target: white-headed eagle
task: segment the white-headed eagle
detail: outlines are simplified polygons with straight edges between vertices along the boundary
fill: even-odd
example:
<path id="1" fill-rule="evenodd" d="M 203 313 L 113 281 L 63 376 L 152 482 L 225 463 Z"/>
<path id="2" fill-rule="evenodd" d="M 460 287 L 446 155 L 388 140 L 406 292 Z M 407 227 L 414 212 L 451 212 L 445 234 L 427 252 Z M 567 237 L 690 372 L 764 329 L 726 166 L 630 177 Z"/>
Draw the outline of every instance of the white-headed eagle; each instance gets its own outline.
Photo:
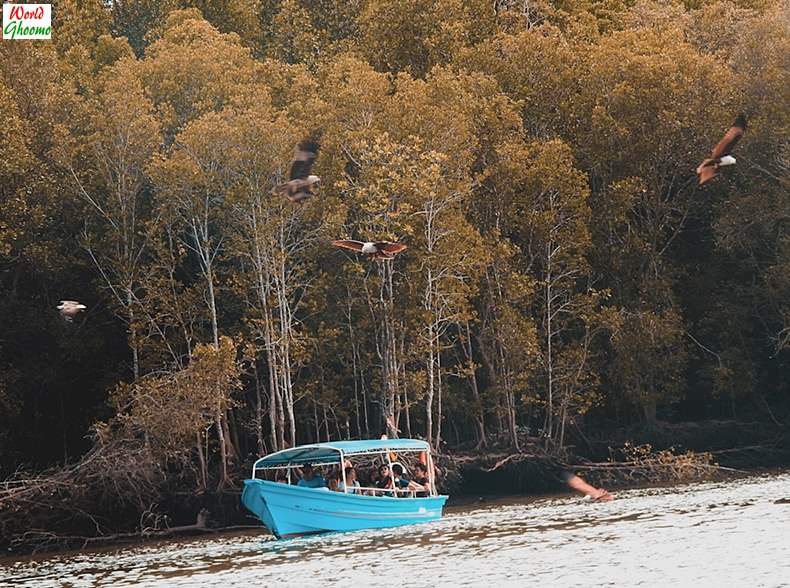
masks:
<path id="1" fill-rule="evenodd" d="M 407 249 L 407 245 L 400 243 L 396 243 L 384 241 L 376 242 L 364 242 L 352 240 L 336 240 L 331 242 L 334 246 L 348 249 L 368 255 L 371 259 L 379 261 L 392 259 L 397 254 Z"/>
<path id="2" fill-rule="evenodd" d="M 299 143 L 292 162 L 288 181 L 275 187 L 273 191 L 274 194 L 284 194 L 291 202 L 302 203 L 314 195 L 312 187 L 320 182 L 320 178 L 310 173 L 319 149 L 320 131 L 316 131 Z"/>
<path id="3" fill-rule="evenodd" d="M 747 127 L 746 118 L 744 114 L 739 114 L 731 127 L 720 141 L 713 149 L 709 158 L 706 159 L 697 167 L 696 172 L 699 178 L 699 185 L 704 184 L 717 175 L 720 168 L 728 165 L 732 165 L 736 163 L 736 159 L 730 155 L 731 151 L 742 137 Z"/>
<path id="4" fill-rule="evenodd" d="M 57 308 L 60 312 L 61 317 L 67 322 L 72 322 L 78 313 L 85 310 L 86 306 L 76 301 L 66 300 L 61 300 Z"/>

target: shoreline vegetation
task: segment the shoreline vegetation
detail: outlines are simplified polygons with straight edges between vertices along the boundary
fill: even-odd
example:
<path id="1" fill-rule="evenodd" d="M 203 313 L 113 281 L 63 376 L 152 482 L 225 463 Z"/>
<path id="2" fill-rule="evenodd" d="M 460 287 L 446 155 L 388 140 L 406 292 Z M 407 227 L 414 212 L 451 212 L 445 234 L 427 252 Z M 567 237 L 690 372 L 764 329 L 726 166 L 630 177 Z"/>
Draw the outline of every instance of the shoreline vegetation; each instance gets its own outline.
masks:
<path id="1" fill-rule="evenodd" d="M 0 41 L 0 548 L 20 552 L 247 525 L 237 493 L 255 457 L 310 443 L 397 436 L 424 439 L 438 456 L 444 491 L 457 497 L 558 491 L 544 471 L 552 459 L 575 467 L 589 483 L 610 488 L 705 479 L 787 464 L 790 415 L 790 140 L 788 0 L 58 0 L 52 3 L 52 39 Z M 699 163 L 708 161 L 735 118 L 740 139 L 714 178 Z"/>
<path id="2" fill-rule="evenodd" d="M 109 447 L 91 452 L 74 466 L 32 476 L 19 475 L 0 484 L 0 548 L 9 555 L 151 541 L 172 537 L 264 528 L 240 505 L 240 484 L 220 491 L 198 494 L 155 486 L 165 482 L 164 473 L 151 470 L 142 476 L 141 454 L 132 452 L 130 447 Z M 608 448 L 610 459 L 594 462 L 594 456 L 566 452 L 561 456 L 544 451 L 538 439 L 523 438 L 522 451 L 514 452 L 501 448 L 488 451 L 458 451 L 437 455 L 440 491 L 451 495 L 450 507 L 510 496 L 531 496 L 567 490 L 554 476 L 558 462 L 593 484 L 615 490 L 732 479 L 790 466 L 790 440 L 783 428 L 768 429 L 755 423 L 715 422 L 661 426 L 645 437 L 682 436 L 692 445 L 707 441 L 712 434 L 719 438 L 714 450 L 708 451 L 669 448 L 655 449 L 648 443 L 636 445 L 628 441 L 615 450 Z M 130 507 L 143 513 L 132 528 L 120 513 Z M 157 496 L 158 503 L 132 505 L 120 503 L 135 495 L 141 501 Z M 739 440 L 749 445 L 727 446 Z M 118 462 L 123 453 L 127 459 Z M 604 441 L 591 441 L 600 446 Z"/>

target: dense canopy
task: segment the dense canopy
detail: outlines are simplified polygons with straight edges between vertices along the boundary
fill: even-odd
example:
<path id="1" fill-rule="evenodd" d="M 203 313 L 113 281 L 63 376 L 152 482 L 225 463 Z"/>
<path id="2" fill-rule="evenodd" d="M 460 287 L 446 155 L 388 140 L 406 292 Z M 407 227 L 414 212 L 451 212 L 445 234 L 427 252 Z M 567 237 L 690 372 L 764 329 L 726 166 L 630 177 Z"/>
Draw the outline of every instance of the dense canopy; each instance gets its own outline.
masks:
<path id="1" fill-rule="evenodd" d="M 420 437 L 435 448 L 518 447 L 536 441 L 551 451 L 585 443 L 591 431 L 669 421 L 733 418 L 769 423 L 785 422 L 790 415 L 790 97 L 787 4 L 776 0 L 496 0 L 200 0 L 55 1 L 51 42 L 0 42 L 0 377 L 0 475 L 73 462 L 96 446 L 135 447 L 135 463 L 158 464 L 171 486 L 197 491 L 234 485 L 258 456 L 299 445 L 382 435 Z M 316 129 L 323 133 L 311 172 L 322 179 L 310 198 L 297 205 L 271 191 L 287 180 L 296 145 Z M 731 164 L 700 188 L 694 171 L 741 111 L 750 121 Z M 332 240 L 403 243 L 407 248 L 384 262 L 331 246 Z M 77 300 L 87 308 L 67 323 L 57 314 L 59 300 Z"/>

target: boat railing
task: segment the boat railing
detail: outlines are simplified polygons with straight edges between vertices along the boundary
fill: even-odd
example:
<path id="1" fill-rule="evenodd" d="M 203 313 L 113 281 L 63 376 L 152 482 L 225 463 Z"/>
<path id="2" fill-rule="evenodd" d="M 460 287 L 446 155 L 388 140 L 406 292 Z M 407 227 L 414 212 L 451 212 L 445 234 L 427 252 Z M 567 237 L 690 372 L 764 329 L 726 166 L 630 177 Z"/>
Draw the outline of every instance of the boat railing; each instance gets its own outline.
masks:
<path id="1" fill-rule="evenodd" d="M 375 496 L 385 496 L 393 494 L 402 494 L 408 497 L 415 498 L 417 492 L 424 492 L 424 491 L 405 489 L 393 488 L 365 487 L 361 486 L 355 488 L 354 494 L 361 494 L 363 493 Z"/>
<path id="2" fill-rule="evenodd" d="M 353 492 L 339 490 L 336 492 L 344 494 L 361 495 L 375 496 L 379 497 L 386 496 L 392 497 L 393 494 L 401 494 L 406 497 L 415 498 L 422 498 L 431 496 L 418 497 L 416 493 L 427 492 L 424 490 L 413 490 L 406 488 L 383 488 L 375 487 L 355 486 Z M 329 490 L 329 488 L 325 486 L 313 489 Z M 285 485 L 292 485 L 285 482 L 276 482 Z"/>

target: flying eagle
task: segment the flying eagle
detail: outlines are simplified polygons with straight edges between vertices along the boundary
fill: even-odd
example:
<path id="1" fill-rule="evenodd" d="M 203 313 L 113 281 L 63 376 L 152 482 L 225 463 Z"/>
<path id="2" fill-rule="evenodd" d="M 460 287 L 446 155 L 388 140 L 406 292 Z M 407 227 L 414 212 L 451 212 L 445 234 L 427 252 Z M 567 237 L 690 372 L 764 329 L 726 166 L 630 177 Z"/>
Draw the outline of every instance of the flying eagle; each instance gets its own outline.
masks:
<path id="1" fill-rule="evenodd" d="M 747 125 L 745 115 L 739 114 L 731 127 L 724 136 L 714 148 L 711 153 L 710 157 L 704 160 L 695 171 L 699 177 L 699 185 L 706 183 L 718 174 L 720 167 L 736 164 L 736 159 L 729 154 L 743 135 Z"/>
<path id="2" fill-rule="evenodd" d="M 87 308 L 86 306 L 76 301 L 66 300 L 62 300 L 57 308 L 60 312 L 61 317 L 67 322 L 72 322 L 76 315 Z"/>
<path id="3" fill-rule="evenodd" d="M 302 203 L 314 195 L 312 187 L 320 182 L 320 177 L 309 174 L 317 155 L 320 145 L 319 146 L 320 132 L 315 132 L 300 142 L 297 146 L 290 170 L 289 181 L 279 185 L 273 190 L 273 194 L 284 194 L 291 202 Z"/>
<path id="4" fill-rule="evenodd" d="M 336 240 L 331 242 L 334 246 L 348 249 L 368 255 L 372 259 L 381 261 L 394 258 L 396 254 L 408 249 L 405 244 L 382 241 L 378 242 L 364 242 L 352 240 Z"/>

